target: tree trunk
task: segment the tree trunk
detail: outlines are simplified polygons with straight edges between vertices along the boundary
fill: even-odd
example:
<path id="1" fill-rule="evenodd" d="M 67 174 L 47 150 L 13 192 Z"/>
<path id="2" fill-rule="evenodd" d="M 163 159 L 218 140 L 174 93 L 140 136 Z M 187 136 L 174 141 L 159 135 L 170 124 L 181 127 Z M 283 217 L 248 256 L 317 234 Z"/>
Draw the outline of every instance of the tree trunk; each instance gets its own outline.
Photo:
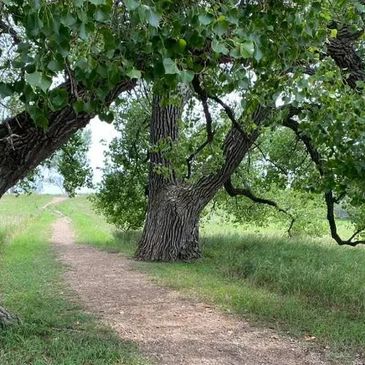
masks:
<path id="1" fill-rule="evenodd" d="M 19 320 L 17 316 L 11 314 L 2 307 L 0 305 L 0 329 L 3 329 L 13 324 L 15 324 L 19 322 Z"/>
<path id="2" fill-rule="evenodd" d="M 159 149 L 161 143 L 173 145 L 178 137 L 178 122 L 181 117 L 182 105 L 173 105 L 161 106 L 162 98 L 154 94 L 153 107 L 150 128 L 150 140 L 153 150 L 150 154 L 150 165 L 148 191 L 149 202 L 147 215 L 142 237 L 139 243 L 136 255 L 139 260 L 154 261 L 192 260 L 200 257 L 198 224 L 200 211 L 193 202 L 189 188 L 177 179 L 171 163 Z"/>
<path id="3" fill-rule="evenodd" d="M 150 165 L 148 191 L 149 204 L 142 236 L 137 249 L 136 256 L 139 260 L 154 261 L 190 261 L 201 257 L 201 250 L 199 246 L 199 220 L 201 212 L 236 169 L 258 136 L 258 129 L 249 135 L 233 127 L 226 137 L 222 153 L 225 157 L 225 162 L 220 170 L 216 173 L 203 178 L 195 184 L 189 184 L 178 179 L 171 163 L 159 149 L 158 147 L 161 142 L 166 147 L 166 141 L 172 145 L 178 140 L 178 123 L 181 116 L 182 107 L 174 105 L 162 106 L 160 97 L 154 95 L 152 114 L 150 126 L 150 140 L 153 148 L 150 154 Z M 254 120 L 258 125 L 267 114 L 259 112 Z"/>
<path id="4" fill-rule="evenodd" d="M 202 255 L 199 245 L 199 218 L 201 209 L 195 205 L 188 190 L 181 186 L 172 185 L 161 190 L 149 203 L 146 221 L 143 232 L 136 255 L 138 259 L 149 261 L 190 261 L 198 258 Z"/>

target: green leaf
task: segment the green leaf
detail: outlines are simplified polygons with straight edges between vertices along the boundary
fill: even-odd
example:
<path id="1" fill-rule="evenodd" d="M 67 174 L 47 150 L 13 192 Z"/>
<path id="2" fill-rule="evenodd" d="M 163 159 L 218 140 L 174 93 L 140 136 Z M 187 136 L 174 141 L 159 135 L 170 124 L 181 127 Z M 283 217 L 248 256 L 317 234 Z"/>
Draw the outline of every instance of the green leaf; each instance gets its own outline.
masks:
<path id="1" fill-rule="evenodd" d="M 175 61 L 170 58 L 166 58 L 164 59 L 163 60 L 163 65 L 165 70 L 165 74 L 179 74 L 180 71 L 179 70 L 175 62 Z"/>
<path id="2" fill-rule="evenodd" d="M 216 40 L 213 40 L 211 45 L 214 52 L 221 54 L 227 55 L 229 52 L 228 48 L 222 43 Z"/>
<path id="3" fill-rule="evenodd" d="M 255 60 L 258 62 L 263 58 L 263 54 L 260 48 L 256 46 L 254 56 Z"/>
<path id="4" fill-rule="evenodd" d="M 0 96 L 4 98 L 12 95 L 13 93 L 13 92 L 10 88 L 6 83 L 0 82 Z"/>
<path id="5" fill-rule="evenodd" d="M 57 72 L 63 70 L 64 68 L 63 64 L 62 64 L 56 60 L 52 60 L 47 64 L 47 68 L 52 71 L 55 72 Z"/>
<path id="6" fill-rule="evenodd" d="M 100 30 L 100 32 L 103 36 L 104 42 L 104 49 L 108 51 L 111 50 L 115 50 L 116 46 L 116 42 L 114 37 L 112 33 L 109 29 L 105 28 L 104 28 Z"/>
<path id="7" fill-rule="evenodd" d="M 28 112 L 36 125 L 45 129 L 48 127 L 48 119 L 45 114 L 43 110 L 34 105 L 28 107 Z"/>
<path id="8" fill-rule="evenodd" d="M 140 5 L 139 1 L 133 0 L 124 0 L 124 3 L 128 11 L 132 11 L 138 8 Z"/>
<path id="9" fill-rule="evenodd" d="M 104 10 L 99 8 L 95 13 L 94 15 L 94 19 L 98 22 L 107 22 L 110 18 L 110 13 Z"/>
<path id="10" fill-rule="evenodd" d="M 160 15 L 157 13 L 151 8 L 149 8 L 147 14 L 147 20 L 150 25 L 156 28 L 158 28 L 160 20 L 161 20 L 161 15 Z"/>
<path id="11" fill-rule="evenodd" d="M 129 78 L 134 79 L 140 79 L 142 75 L 141 71 L 138 70 L 134 68 L 126 72 L 126 74 Z"/>
<path id="12" fill-rule="evenodd" d="M 337 37 L 337 33 L 338 33 L 337 29 L 331 29 L 330 34 L 330 38 L 336 38 Z"/>
<path id="13" fill-rule="evenodd" d="M 77 20 L 76 18 L 69 14 L 67 14 L 67 15 L 61 18 L 61 23 L 69 28 L 76 24 Z"/>
<path id="14" fill-rule="evenodd" d="M 199 15 L 198 19 L 199 19 L 200 24 L 204 25 L 205 26 L 210 24 L 213 20 L 214 19 L 213 16 L 209 15 L 210 14 L 206 14 L 204 15 Z"/>
<path id="15" fill-rule="evenodd" d="M 218 21 L 215 25 L 213 29 L 214 33 L 220 36 L 224 35 L 225 33 L 228 29 L 228 23 L 225 21 Z"/>
<path id="16" fill-rule="evenodd" d="M 89 34 L 88 30 L 85 23 L 84 22 L 80 25 L 79 34 L 80 38 L 83 40 L 88 40 Z"/>
<path id="17" fill-rule="evenodd" d="M 247 41 L 245 42 L 240 44 L 240 53 L 243 58 L 248 58 L 252 57 L 255 51 L 255 47 L 253 42 L 251 41 Z"/>
<path id="18" fill-rule="evenodd" d="M 73 107 L 74 111 L 78 114 L 82 112 L 84 109 L 84 102 L 81 100 L 77 100 L 77 101 L 73 103 Z"/>
<path id="19" fill-rule="evenodd" d="M 100 113 L 99 115 L 99 119 L 108 123 L 112 123 L 114 120 L 114 114 L 113 112 L 109 112 L 107 113 Z"/>
<path id="20" fill-rule="evenodd" d="M 186 70 L 180 72 L 180 78 L 183 83 L 188 83 L 186 84 L 191 83 L 194 78 L 194 72 Z"/>
<path id="21" fill-rule="evenodd" d="M 240 51 L 239 47 L 234 47 L 236 48 L 231 49 L 230 54 L 230 56 L 236 59 L 240 58 L 241 57 L 240 52 Z"/>
<path id="22" fill-rule="evenodd" d="M 26 82 L 33 87 L 39 88 L 44 92 L 46 92 L 49 88 L 51 86 L 52 82 L 49 78 L 45 77 L 41 72 L 36 71 L 36 72 L 30 74 L 26 74 L 25 77 Z"/>
<path id="23" fill-rule="evenodd" d="M 51 91 L 49 98 L 50 103 L 54 110 L 58 110 L 62 108 L 67 105 L 68 101 L 68 95 L 65 89 L 55 89 Z"/>
<path id="24" fill-rule="evenodd" d="M 95 5 L 104 5 L 106 2 L 106 0 L 89 0 L 89 2 Z"/>

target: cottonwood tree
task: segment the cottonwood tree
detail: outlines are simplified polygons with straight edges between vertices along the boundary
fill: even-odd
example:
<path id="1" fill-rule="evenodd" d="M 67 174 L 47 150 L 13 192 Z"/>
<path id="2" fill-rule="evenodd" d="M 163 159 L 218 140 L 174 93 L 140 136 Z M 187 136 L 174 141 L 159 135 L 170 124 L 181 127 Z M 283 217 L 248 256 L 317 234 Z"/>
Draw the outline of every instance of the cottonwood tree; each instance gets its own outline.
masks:
<path id="1" fill-rule="evenodd" d="M 361 196 L 364 167 L 360 159 L 363 125 L 362 121 L 364 68 L 361 57 L 364 2 L 359 0 L 311 1 L 307 0 L 279 1 L 212 1 L 126 0 L 122 1 L 100 0 L 31 1 L 3 0 L 0 4 L 1 81 L 0 86 L 1 104 L 7 110 L 0 126 L 0 196 L 63 145 L 77 130 L 81 129 L 96 115 L 109 122 L 113 119 L 108 107 L 123 97 L 122 93 L 136 87 L 139 79 L 154 85 L 153 105 L 150 126 L 150 141 L 154 148 L 150 151 L 149 196 L 147 219 L 138 254 L 140 259 L 161 260 L 191 259 L 200 256 L 198 244 L 198 223 L 200 211 L 223 185 L 234 195 L 241 192 L 230 185 L 230 178 L 265 125 L 280 123 L 293 131 L 306 147 L 320 174 L 319 186 L 325 193 L 332 235 L 338 243 L 357 244 L 352 239 L 344 241 L 338 236 L 333 216 L 333 204 L 351 189 L 357 197 Z M 198 154 L 212 143 L 220 144 L 221 163 L 194 182 L 188 182 L 173 174 L 175 170 L 160 145 L 176 145 L 185 95 L 181 95 L 181 83 L 194 91 L 205 112 L 206 142 L 187 158 L 192 170 Z M 231 125 L 218 143 L 215 123 L 210 116 L 209 103 L 216 103 L 223 108 Z M 242 112 L 238 112 L 224 103 L 223 96 L 235 90 L 242 99 Z M 276 100 L 285 96 L 284 104 L 278 108 Z M 16 108 L 12 108 L 9 100 L 15 100 Z"/>
<path id="2" fill-rule="evenodd" d="M 354 190 L 360 192 L 363 169 L 359 161 L 360 147 L 363 125 L 361 121 L 363 68 L 361 54 L 364 5 L 362 1 L 339 0 L 333 1 L 210 1 L 140 1 L 80 0 L 59 2 L 6 0 L 1 3 L 1 40 L 4 50 L 1 57 L 3 78 L 0 89 L 5 107 L 9 97 L 19 100 L 21 114 L 11 114 L 0 126 L 0 195 L 55 151 L 97 114 L 106 121 L 113 121 L 108 107 L 123 97 L 122 92 L 134 89 L 141 79 L 154 87 L 150 124 L 150 138 L 149 205 L 145 227 L 138 254 L 141 259 L 162 260 L 191 259 L 200 256 L 198 244 L 198 222 L 200 212 L 223 185 L 234 196 L 242 192 L 232 185 L 231 177 L 263 129 L 269 125 L 283 125 L 294 132 L 306 147 L 319 172 L 321 189 L 325 191 L 332 234 L 339 243 L 353 244 L 352 240 L 344 241 L 338 237 L 331 212 L 334 204 L 346 191 L 348 183 L 360 185 Z M 185 97 L 181 84 L 193 92 L 204 110 L 206 141 L 187 157 L 188 170 L 193 170 L 195 161 L 202 150 L 214 144 L 218 145 L 220 163 L 195 181 L 188 181 L 175 174 L 175 169 L 160 146 L 165 145 L 167 150 L 178 143 L 180 123 Z M 210 112 L 212 103 L 222 107 L 230 126 L 220 135 Z M 241 110 L 237 110 L 223 101 L 224 96 L 234 90 L 241 100 Z"/>
<path id="3" fill-rule="evenodd" d="M 265 57 L 264 53 L 257 55 L 257 39 L 246 43 L 249 61 L 234 60 L 235 50 L 229 49 L 229 41 L 223 37 L 211 42 L 212 50 L 218 54 L 213 64 L 192 78 L 191 88 L 202 105 L 205 117 L 205 138 L 199 145 L 192 143 L 195 148 L 191 154 L 186 155 L 187 176 L 179 174 L 171 156 L 176 154 L 181 147 L 179 143 L 179 126 L 183 109 L 182 98 L 176 90 L 171 88 L 171 83 L 155 87 L 150 118 L 150 137 L 148 199 L 147 217 L 136 257 L 149 260 L 190 260 L 201 256 L 198 241 L 198 222 L 201 211 L 223 185 L 231 196 L 244 195 L 256 201 L 268 204 L 280 209 L 275 203 L 266 199 L 260 199 L 247 189 L 238 189 L 233 186 L 231 177 L 254 144 L 265 127 L 285 127 L 291 130 L 309 155 L 317 171 L 315 175 L 316 191 L 325 191 L 328 217 L 332 235 L 338 243 L 355 245 L 363 241 L 353 241 L 361 228 L 348 240 L 343 240 L 338 236 L 333 213 L 334 204 L 344 197 L 350 186 L 360 183 L 363 172 L 360 165 L 363 148 L 361 133 L 358 129 L 351 137 L 343 134 L 345 125 L 354 121 L 346 113 L 363 99 L 353 90 L 361 83 L 361 61 L 356 54 L 353 43 L 361 34 L 346 27 L 326 22 L 323 43 L 319 48 L 302 41 L 303 48 L 296 48 L 294 59 L 289 61 L 291 53 L 290 44 L 286 43 L 286 57 L 280 57 L 280 43 L 266 44 L 265 50 L 278 57 Z M 205 169 L 205 174 L 194 180 L 191 173 L 198 156 L 203 150 L 212 146 L 216 138 L 220 144 L 217 150 L 222 152 L 222 159 L 214 171 Z M 221 106 L 232 126 L 225 134 L 217 135 L 217 126 L 210 112 L 210 102 Z M 241 92 L 242 112 L 238 112 L 224 102 L 221 96 L 233 90 Z M 357 147 L 352 150 L 352 168 L 348 168 L 348 146 L 355 143 Z M 283 4 L 283 9 L 298 16 L 298 8 Z M 176 65 L 169 64 L 167 69 L 173 75 L 176 71 Z M 340 75 L 343 69 L 354 69 L 348 74 Z M 217 153 L 211 153 L 211 157 L 216 161 Z M 293 28 L 285 37 L 293 36 Z M 338 197 L 334 196 L 333 189 L 337 189 Z M 334 139 L 337 130 L 343 131 Z M 285 30 L 285 26 L 280 24 L 281 31 Z M 119 204 L 111 204 L 110 210 Z M 169 102 L 171 92 L 174 100 Z M 162 92 L 169 89 L 170 95 Z M 317 10 L 318 3 L 312 3 Z M 362 196 L 361 188 L 357 195 Z M 267 64 L 262 60 L 271 60 Z M 261 61 L 266 65 L 261 68 Z"/>

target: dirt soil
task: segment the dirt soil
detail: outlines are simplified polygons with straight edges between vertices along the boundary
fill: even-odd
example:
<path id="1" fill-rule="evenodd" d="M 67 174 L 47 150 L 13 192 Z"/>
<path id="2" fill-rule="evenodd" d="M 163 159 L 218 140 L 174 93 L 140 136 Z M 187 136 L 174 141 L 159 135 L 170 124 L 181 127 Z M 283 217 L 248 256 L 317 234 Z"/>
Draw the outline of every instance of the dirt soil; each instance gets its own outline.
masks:
<path id="1" fill-rule="evenodd" d="M 54 225 L 52 238 L 61 261 L 66 265 L 65 280 L 78 295 L 80 301 L 84 307 L 114 329 L 123 339 L 130 340 L 138 344 L 142 352 L 154 363 L 164 365 L 245 365 L 274 365 L 327 364 L 323 353 L 315 352 L 299 341 L 281 336 L 272 330 L 256 328 L 244 320 L 239 320 L 235 316 L 224 314 L 211 306 L 185 297 L 175 291 L 156 285 L 147 275 L 137 271 L 133 261 L 123 256 L 100 251 L 89 246 L 75 244 L 75 238 L 68 219 L 63 216 Z"/>

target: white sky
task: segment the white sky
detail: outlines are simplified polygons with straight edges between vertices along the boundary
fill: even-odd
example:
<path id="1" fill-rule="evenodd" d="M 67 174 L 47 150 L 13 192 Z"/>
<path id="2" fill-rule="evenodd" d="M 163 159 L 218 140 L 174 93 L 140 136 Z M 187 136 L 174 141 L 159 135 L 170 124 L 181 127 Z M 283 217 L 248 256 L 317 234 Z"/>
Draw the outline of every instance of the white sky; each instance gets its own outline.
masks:
<path id="1" fill-rule="evenodd" d="M 93 118 L 86 129 L 91 130 L 92 135 L 92 139 L 90 149 L 88 153 L 88 157 L 90 161 L 90 164 L 93 169 L 94 175 L 93 183 L 99 183 L 102 177 L 102 173 L 100 169 L 104 166 L 104 153 L 112 139 L 117 135 L 117 133 L 112 124 L 109 124 L 105 122 L 101 122 L 98 118 Z"/>
<path id="2" fill-rule="evenodd" d="M 102 176 L 102 169 L 104 165 L 104 153 L 112 139 L 118 134 L 112 125 L 105 122 L 101 122 L 98 117 L 92 119 L 86 128 L 87 130 L 91 130 L 91 143 L 90 148 L 88 154 L 88 158 L 91 166 L 93 170 L 93 182 L 96 184 L 101 182 Z M 44 181 L 41 192 L 47 194 L 62 194 L 64 193 L 63 189 L 56 185 L 55 184 Z M 92 190 L 85 188 L 81 188 L 78 193 L 90 193 Z M 42 172 L 46 174 L 46 171 Z"/>

